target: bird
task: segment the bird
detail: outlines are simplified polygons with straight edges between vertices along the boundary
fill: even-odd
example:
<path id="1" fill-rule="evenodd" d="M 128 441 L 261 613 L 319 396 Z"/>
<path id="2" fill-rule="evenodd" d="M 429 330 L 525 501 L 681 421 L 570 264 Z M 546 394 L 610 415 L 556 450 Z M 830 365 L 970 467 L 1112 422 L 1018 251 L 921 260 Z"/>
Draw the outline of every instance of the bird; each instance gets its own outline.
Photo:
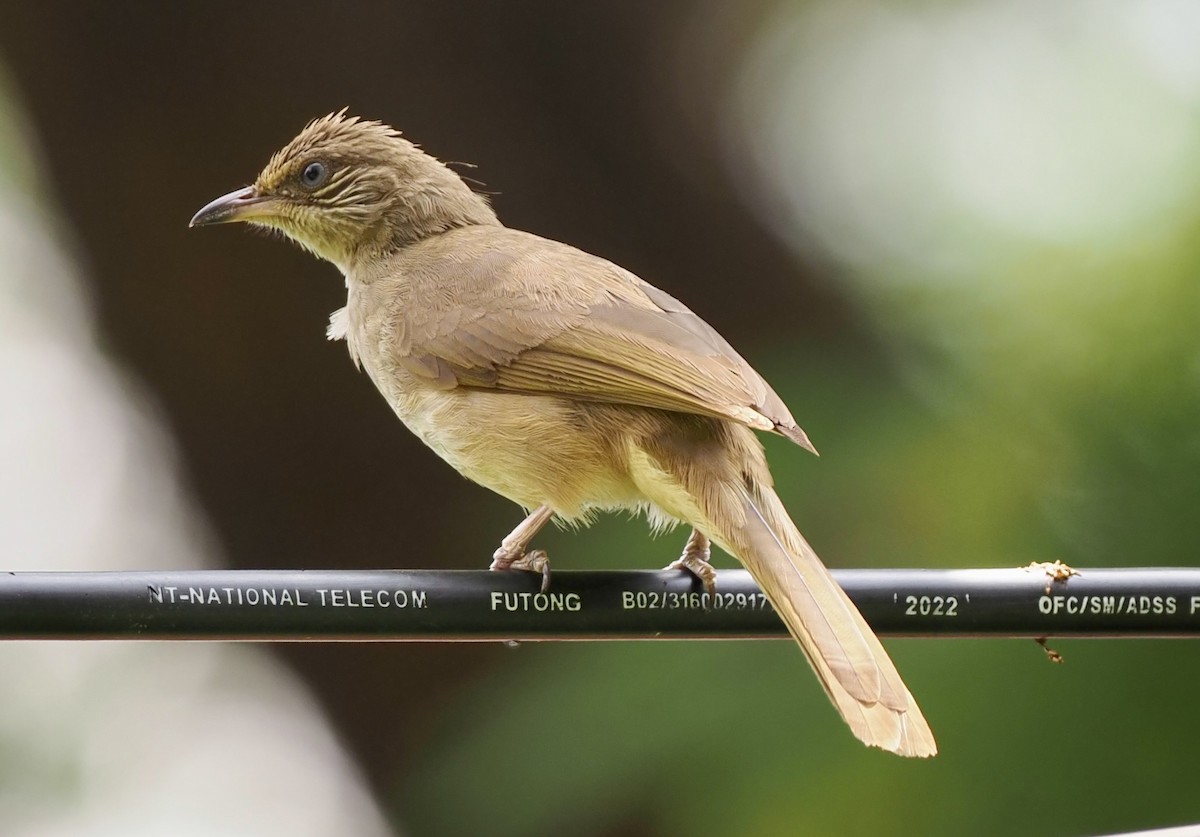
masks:
<path id="1" fill-rule="evenodd" d="M 474 191 L 455 171 L 382 122 L 360 118 L 342 110 L 314 120 L 273 156 L 251 184 L 207 203 L 190 221 L 192 227 L 240 221 L 275 231 L 340 269 L 348 289 L 346 306 L 331 314 L 327 337 L 345 341 L 355 365 L 366 372 L 403 424 L 465 477 L 517 503 L 528 515 L 495 549 L 491 569 L 536 571 L 548 583 L 550 566 L 544 551 L 528 549 L 536 533 L 549 521 L 585 524 L 598 512 L 626 510 L 643 513 L 656 529 L 684 523 L 692 528 L 682 555 L 669 566 L 693 572 L 710 592 L 715 584 L 709 545 L 715 542 L 746 568 L 800 646 L 837 711 L 862 743 L 904 756 L 929 757 L 938 751 L 930 727 L 876 635 L 800 533 L 776 492 L 757 430 L 781 435 L 815 454 L 816 450 L 776 392 L 712 327 L 672 296 L 609 260 L 501 223 L 488 198 Z"/>

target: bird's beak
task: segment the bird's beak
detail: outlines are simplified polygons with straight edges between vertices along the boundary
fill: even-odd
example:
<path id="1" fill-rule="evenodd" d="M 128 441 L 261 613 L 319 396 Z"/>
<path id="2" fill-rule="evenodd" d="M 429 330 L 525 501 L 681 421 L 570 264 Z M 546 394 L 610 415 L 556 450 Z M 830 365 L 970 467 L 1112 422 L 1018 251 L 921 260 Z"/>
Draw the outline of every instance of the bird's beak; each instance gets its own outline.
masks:
<path id="1" fill-rule="evenodd" d="M 192 227 L 224 223 L 247 221 L 275 215 L 275 202 L 271 197 L 261 194 L 251 185 L 220 197 L 207 204 L 196 213 L 188 224 Z"/>

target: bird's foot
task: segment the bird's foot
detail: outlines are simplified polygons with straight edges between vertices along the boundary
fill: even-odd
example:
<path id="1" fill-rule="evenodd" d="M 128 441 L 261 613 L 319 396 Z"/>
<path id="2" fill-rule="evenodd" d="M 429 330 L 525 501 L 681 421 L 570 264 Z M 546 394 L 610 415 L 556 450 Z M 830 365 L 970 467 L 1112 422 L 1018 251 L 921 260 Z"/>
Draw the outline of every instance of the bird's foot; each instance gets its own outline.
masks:
<path id="1" fill-rule="evenodd" d="M 495 551 L 489 570 L 495 571 L 519 570 L 541 574 L 542 579 L 540 591 L 544 593 L 548 590 L 550 582 L 550 565 L 547 553 L 543 550 L 536 550 L 527 552 L 523 549 L 516 549 L 509 547 L 502 546 Z"/>
<path id="2" fill-rule="evenodd" d="M 716 588 L 716 571 L 709 561 L 709 554 L 707 550 L 702 552 L 685 549 L 680 558 L 665 567 L 666 570 L 684 570 L 690 573 L 702 583 L 705 592 L 711 596 L 715 594 Z"/>

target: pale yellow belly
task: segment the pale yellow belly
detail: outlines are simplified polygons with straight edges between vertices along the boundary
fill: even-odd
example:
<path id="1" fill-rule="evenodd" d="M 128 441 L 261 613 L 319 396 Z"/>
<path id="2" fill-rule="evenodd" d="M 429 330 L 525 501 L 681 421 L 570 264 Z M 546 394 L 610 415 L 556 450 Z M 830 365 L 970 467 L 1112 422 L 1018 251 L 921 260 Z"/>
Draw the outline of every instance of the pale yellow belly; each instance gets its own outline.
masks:
<path id="1" fill-rule="evenodd" d="M 529 509 L 547 503 L 564 519 L 579 519 L 596 509 L 638 508 L 647 501 L 629 476 L 625 457 L 580 423 L 578 411 L 566 400 L 551 396 L 520 395 L 482 390 L 457 389 L 446 391 L 426 389 L 389 398 L 398 416 L 423 441 L 463 475 Z"/>

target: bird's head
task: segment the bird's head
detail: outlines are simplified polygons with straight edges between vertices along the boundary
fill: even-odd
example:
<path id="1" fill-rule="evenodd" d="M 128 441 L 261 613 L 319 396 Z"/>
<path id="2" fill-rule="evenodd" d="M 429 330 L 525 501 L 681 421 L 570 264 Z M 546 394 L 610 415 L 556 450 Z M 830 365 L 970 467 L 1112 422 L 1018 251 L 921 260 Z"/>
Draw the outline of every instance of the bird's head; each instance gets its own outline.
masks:
<path id="1" fill-rule="evenodd" d="M 365 255 L 381 255 L 412 242 L 460 226 L 499 223 L 485 198 L 472 192 L 457 174 L 386 125 L 346 115 L 344 110 L 309 123 L 298 136 L 276 153 L 251 185 L 218 198 L 201 209 L 189 223 L 193 226 L 242 221 L 275 229 L 321 257 L 345 269 Z"/>

